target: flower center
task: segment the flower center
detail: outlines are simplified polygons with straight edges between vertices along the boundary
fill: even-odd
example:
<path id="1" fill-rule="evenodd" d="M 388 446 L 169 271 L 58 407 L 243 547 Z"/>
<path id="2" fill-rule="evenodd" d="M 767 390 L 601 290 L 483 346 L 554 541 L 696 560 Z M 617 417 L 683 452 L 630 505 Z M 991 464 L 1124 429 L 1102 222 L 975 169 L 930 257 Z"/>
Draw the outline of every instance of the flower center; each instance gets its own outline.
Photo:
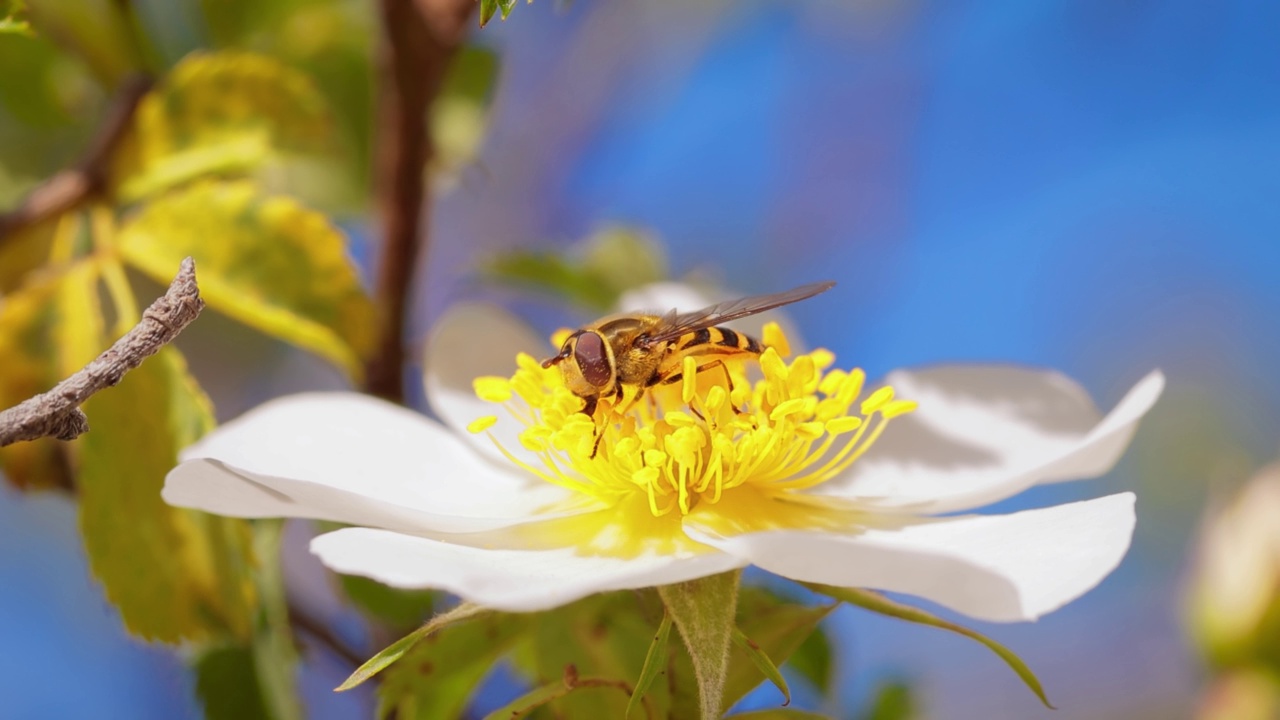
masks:
<path id="1" fill-rule="evenodd" d="M 843 472 L 875 442 L 892 418 L 914 410 L 916 403 L 895 398 L 892 387 L 882 387 L 864 397 L 865 372 L 829 369 L 836 357 L 822 348 L 785 362 L 786 339 L 774 324 L 764 331 L 768 346 L 759 359 L 706 367 L 711 358 L 684 357 L 679 381 L 649 388 L 629 387 L 617 403 L 602 397 L 593 418 L 581 413 L 585 401 L 568 390 L 558 368 L 544 369 L 534 357 L 521 353 L 513 377 L 480 377 L 474 383 L 479 398 L 503 405 L 524 427 L 519 441 L 537 460 L 524 460 L 499 444 L 500 450 L 513 462 L 546 481 L 592 497 L 610 506 L 642 496 L 653 516 L 685 515 L 702 503 L 716 504 L 739 488 L 750 487 L 768 497 L 787 496 L 817 486 Z M 498 420 L 486 415 L 468 426 L 472 432 L 483 432 Z M 747 372 L 757 364 L 762 377 L 750 381 Z"/>

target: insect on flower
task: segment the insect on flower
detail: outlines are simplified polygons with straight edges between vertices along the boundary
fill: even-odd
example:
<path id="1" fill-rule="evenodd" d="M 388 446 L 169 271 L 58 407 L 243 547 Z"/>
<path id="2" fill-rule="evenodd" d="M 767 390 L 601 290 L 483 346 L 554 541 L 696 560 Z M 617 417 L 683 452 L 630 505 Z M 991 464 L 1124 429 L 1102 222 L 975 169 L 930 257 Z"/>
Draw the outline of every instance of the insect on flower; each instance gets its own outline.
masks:
<path id="1" fill-rule="evenodd" d="M 695 357 L 698 373 L 720 367 L 731 391 L 733 386 L 726 360 L 760 356 L 766 347 L 756 339 L 718 325 L 807 299 L 830 289 L 836 283 L 829 281 L 809 284 L 787 291 L 726 301 L 692 312 L 678 312 L 674 309 L 662 315 L 635 313 L 623 313 L 607 316 L 572 333 L 565 339 L 558 354 L 542 363 L 543 368 L 559 366 L 566 386 L 584 401 L 583 414 L 593 417 L 600 397 L 613 398 L 615 405 L 622 402 L 631 389 L 630 403 L 638 401 L 649 387 L 679 383 L 683 378 L 685 357 Z"/>

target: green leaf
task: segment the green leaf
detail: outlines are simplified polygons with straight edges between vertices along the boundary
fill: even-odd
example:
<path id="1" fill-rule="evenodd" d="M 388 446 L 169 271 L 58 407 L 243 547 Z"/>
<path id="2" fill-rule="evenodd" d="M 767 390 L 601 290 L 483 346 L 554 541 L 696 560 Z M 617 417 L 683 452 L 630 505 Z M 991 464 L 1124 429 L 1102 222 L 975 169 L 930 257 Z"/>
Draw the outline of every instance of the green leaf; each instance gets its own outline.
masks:
<path id="1" fill-rule="evenodd" d="M 463 717 L 465 708 L 480 683 L 489 673 L 499 658 L 507 652 L 531 621 L 531 616 L 524 614 L 489 613 L 465 623 L 452 625 L 418 643 L 384 674 L 378 692 L 380 717 L 394 717 L 398 720 L 428 720 Z"/>
<path id="2" fill-rule="evenodd" d="M 896 681 L 888 681 L 879 684 L 870 706 L 866 712 L 860 716 L 864 720 L 910 720 L 919 716 L 910 686 L 902 682 Z"/>
<path id="3" fill-rule="evenodd" d="M 87 260 L 75 263 L 58 272 L 33 277 L 15 293 L 0 298 L 0 402 L 0 409 L 8 408 L 49 389 L 73 372 L 77 371 L 107 347 L 98 295 L 99 264 Z M 34 489 L 72 486 L 71 471 L 74 461 L 74 445 L 49 438 L 0 448 L 0 465 L 9 481 L 19 488 Z"/>
<path id="4" fill-rule="evenodd" d="M 629 718 L 648 692 L 654 680 L 665 666 L 667 657 L 670 631 L 673 623 L 669 615 L 664 615 L 662 621 L 645 658 L 645 662 L 627 705 L 623 718 Z"/>
<path id="5" fill-rule="evenodd" d="M 332 124 L 326 103 L 308 76 L 269 56 L 239 51 L 192 54 L 176 65 L 160 85 L 141 101 L 131 126 L 114 154 L 110 177 L 115 196 L 128 203 L 207 175 L 246 174 L 281 158 L 279 153 L 315 153 L 331 150 Z"/>
<path id="6" fill-rule="evenodd" d="M 373 306 L 362 287 L 354 264 L 346 252 L 345 238 L 324 216 L 286 197 L 264 196 L 251 181 L 215 182 L 196 183 L 152 201 L 120 228 L 117 241 L 126 260 L 160 282 L 167 282 L 183 256 L 193 256 L 199 268 L 202 295 L 209 306 L 261 331 L 317 353 L 345 369 L 354 379 L 362 376 L 362 358 L 373 348 L 374 339 Z"/>
<path id="7" fill-rule="evenodd" d="M 484 278 L 492 282 L 550 294 L 593 311 L 607 311 L 615 306 L 623 292 L 650 283 L 666 279 L 669 271 L 663 247 L 650 236 L 632 229 L 612 227 L 598 231 L 566 252 L 512 250 L 496 257 L 484 264 L 481 271 Z"/>
<path id="8" fill-rule="evenodd" d="M 280 553 L 285 521 L 281 519 L 265 519 L 255 522 L 253 529 L 254 550 L 260 561 L 255 577 L 259 591 L 261 611 L 254 632 L 252 647 L 258 684 L 273 720 L 300 720 L 304 714 L 297 691 L 296 676 L 298 657 L 294 644 L 282 571 Z"/>
<path id="9" fill-rule="evenodd" d="M 479 23 L 482 28 L 490 21 L 498 9 L 498 0 L 480 0 L 480 13 Z"/>
<path id="10" fill-rule="evenodd" d="M 731 636 L 735 645 L 748 655 L 755 667 L 783 693 L 785 700 L 783 705 L 789 705 L 791 701 L 791 694 L 786 681 L 771 658 L 753 641 L 749 638 L 739 629 L 735 628 Z"/>
<path id="11" fill-rule="evenodd" d="M 606 593 L 589 597 L 564 607 L 535 615 L 530 632 L 517 647 L 513 657 L 514 665 L 540 686 L 561 682 L 565 666 L 572 665 L 584 676 L 617 678 L 629 681 L 643 676 L 646 659 L 664 612 L 654 591 Z M 583 718 L 623 718 L 630 698 L 614 692 L 585 692 L 566 695 L 553 701 L 554 712 L 562 717 Z M 667 717 L 667 683 L 660 682 L 652 685 L 645 700 L 662 716 Z M 659 673 L 665 669 L 666 657 L 660 658 Z M 679 650 L 674 643 L 670 649 Z"/>
<path id="12" fill-rule="evenodd" d="M 498 74 L 499 60 L 495 51 L 475 45 L 464 47 L 451 62 L 440 92 L 432 104 L 430 115 L 430 127 L 434 144 L 433 164 L 435 170 L 447 173 L 456 173 L 473 162 L 478 155 L 488 127 L 489 109 Z"/>
<path id="13" fill-rule="evenodd" d="M 194 665 L 196 680 L 196 693 L 201 702 L 206 720 L 273 720 L 263 701 L 258 685 L 254 654 L 245 647 L 230 646 L 208 650 L 201 654 Z"/>
<path id="14" fill-rule="evenodd" d="M 746 588 L 740 596 L 738 612 L 738 629 L 757 645 L 761 652 L 778 667 L 787 662 L 801 645 L 817 631 L 819 623 L 829 615 L 837 605 L 809 606 L 790 601 L 762 588 Z M 756 660 L 748 664 L 738 657 L 732 657 L 723 708 L 726 710 L 758 685 L 763 680 Z"/>
<path id="15" fill-rule="evenodd" d="M 503 20 L 507 19 L 510 13 L 516 4 L 516 0 L 498 0 L 501 12 L 501 16 Z"/>
<path id="16" fill-rule="evenodd" d="M 176 465 L 178 450 L 190 444 L 214 425 L 210 403 L 188 374 L 183 357 L 172 347 L 163 349 L 126 376 L 120 384 L 95 395 L 84 406 L 91 430 L 81 438 L 81 470 L 78 477 L 80 529 L 91 569 L 102 584 L 109 600 L 118 608 L 129 632 L 147 639 L 172 642 L 230 636 L 248 640 L 256 596 L 246 570 L 251 564 L 247 523 L 168 506 L 159 495 L 167 472 Z"/>
<path id="17" fill-rule="evenodd" d="M 831 641 L 823 627 L 819 625 L 801 644 L 788 660 L 788 666 L 810 682 L 824 695 L 830 691 L 833 678 Z"/>
<path id="18" fill-rule="evenodd" d="M 423 639 L 444 628 L 491 613 L 488 609 L 469 603 L 463 603 L 451 609 L 437 615 L 421 627 L 398 640 L 368 660 L 337 688 L 339 692 L 349 690 L 361 684 L 401 658 Z"/>
<path id="19" fill-rule="evenodd" d="M 28 37 L 35 37 L 35 34 L 28 22 L 10 16 L 8 17 L 0 18 L 0 35 L 10 34 Z"/>
<path id="20" fill-rule="evenodd" d="M 699 701 L 699 717 L 703 720 L 715 720 L 721 717 L 729 669 L 729 650 L 739 590 L 740 569 L 658 588 L 663 603 L 679 632 L 690 657 L 697 682 Z"/>
<path id="21" fill-rule="evenodd" d="M 371 579 L 353 575 L 340 575 L 339 580 L 348 598 L 363 611 L 397 631 L 403 631 L 421 624 L 431 613 L 439 597 L 439 593 L 427 590 L 405 590 L 388 586 Z"/>
<path id="22" fill-rule="evenodd" d="M 1053 709 L 1038 679 L 1030 669 L 1015 653 L 993 640 L 975 631 L 945 620 L 923 610 L 898 603 L 876 592 L 854 588 L 841 588 L 813 583 L 800 583 L 816 592 L 859 607 L 891 617 L 948 630 L 970 638 L 986 646 L 1000 657 L 1015 672 L 1046 707 Z"/>
<path id="23" fill-rule="evenodd" d="M 144 68 L 143 52 L 138 44 L 139 36 L 133 24 L 134 19 L 128 11 L 129 5 L 112 0 L 26 0 L 26 17 L 42 37 L 50 38 L 63 49 L 78 57 L 86 68 L 106 87 L 111 88 Z"/>
<path id="24" fill-rule="evenodd" d="M 561 681 L 546 684 L 529 692 L 505 706 L 485 716 L 485 720 L 514 720 L 527 716 L 539 708 L 579 690 L 602 688 L 620 691 L 625 694 L 631 694 L 631 688 L 625 682 L 603 678 L 579 677 L 574 666 L 568 666 Z M 647 716 L 651 718 L 656 717 L 650 709 Z"/>

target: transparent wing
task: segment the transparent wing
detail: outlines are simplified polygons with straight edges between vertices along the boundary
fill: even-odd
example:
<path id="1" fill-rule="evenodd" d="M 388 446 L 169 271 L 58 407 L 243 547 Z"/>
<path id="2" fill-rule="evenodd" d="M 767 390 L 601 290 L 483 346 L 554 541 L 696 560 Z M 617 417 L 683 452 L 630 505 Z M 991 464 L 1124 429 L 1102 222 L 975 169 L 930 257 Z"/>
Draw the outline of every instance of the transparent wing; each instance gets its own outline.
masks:
<path id="1" fill-rule="evenodd" d="M 687 333 L 721 324 L 810 298 L 829 289 L 836 284 L 831 281 L 804 285 L 787 291 L 772 294 L 748 297 L 719 303 L 696 311 L 681 313 L 674 310 L 664 315 L 655 326 L 646 341 L 650 344 L 671 340 Z"/>

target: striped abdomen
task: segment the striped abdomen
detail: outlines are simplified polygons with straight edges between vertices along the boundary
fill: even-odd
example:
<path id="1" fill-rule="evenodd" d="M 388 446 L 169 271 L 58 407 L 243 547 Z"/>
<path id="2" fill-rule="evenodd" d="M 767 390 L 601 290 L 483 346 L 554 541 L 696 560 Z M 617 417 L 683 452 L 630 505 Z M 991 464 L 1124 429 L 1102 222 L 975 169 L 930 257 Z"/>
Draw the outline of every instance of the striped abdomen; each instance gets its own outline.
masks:
<path id="1" fill-rule="evenodd" d="M 682 336 L 673 343 L 679 355 L 730 355 L 744 353 L 759 355 L 764 351 L 763 345 L 754 338 L 727 328 L 719 327 L 712 327 L 698 330 Z"/>

